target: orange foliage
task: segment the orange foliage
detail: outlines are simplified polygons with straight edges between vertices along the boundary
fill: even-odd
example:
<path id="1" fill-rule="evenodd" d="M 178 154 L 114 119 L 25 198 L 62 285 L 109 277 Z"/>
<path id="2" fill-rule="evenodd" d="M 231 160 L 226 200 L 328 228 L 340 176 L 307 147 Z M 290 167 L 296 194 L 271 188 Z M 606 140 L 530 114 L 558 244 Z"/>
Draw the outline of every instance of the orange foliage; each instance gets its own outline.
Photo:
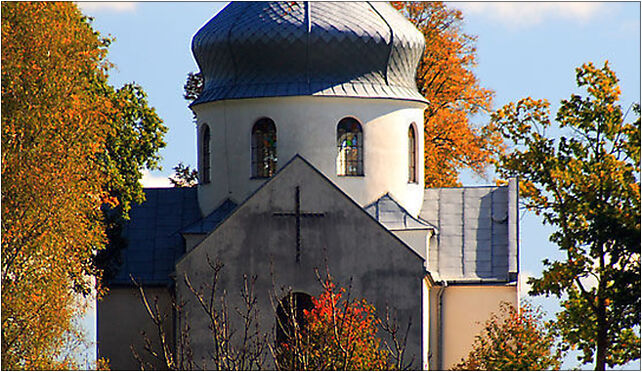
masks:
<path id="1" fill-rule="evenodd" d="M 461 29 L 463 18 L 461 11 L 447 8 L 442 2 L 392 2 L 393 6 L 405 16 L 425 35 L 426 47 L 418 67 L 416 80 L 419 91 L 430 103 L 425 112 L 424 126 L 425 140 L 425 187 L 446 187 L 459 185 L 458 172 L 465 168 L 471 169 L 479 174 L 483 174 L 491 159 L 492 150 L 501 147 L 501 137 L 483 128 L 476 127 L 470 120 L 471 115 L 489 111 L 491 107 L 493 92 L 480 86 L 472 70 L 476 64 L 475 37 L 463 33 Z"/>
<path id="2" fill-rule="evenodd" d="M 105 47 L 73 3 L 2 2 L 2 369 L 56 369 L 70 366 L 62 353 L 62 337 L 72 332 L 71 319 L 83 309 L 78 304 L 77 292 L 88 294 L 91 290 L 93 270 L 90 257 L 105 244 L 100 207 L 107 194 L 103 190 L 105 172 L 95 160 L 95 154 L 105 149 L 105 141 L 112 131 L 108 118 L 114 113 L 109 98 L 99 92 L 99 82 L 105 81 Z"/>
<path id="3" fill-rule="evenodd" d="M 303 310 L 304 318 L 300 325 L 295 328 L 300 331 L 295 331 L 280 348 L 280 353 L 277 359 L 279 369 L 293 370 L 382 370 L 391 369 L 392 365 L 389 361 L 389 354 L 382 346 L 382 342 L 377 336 L 379 320 L 376 316 L 374 307 L 363 300 L 351 300 L 346 297 L 346 292 L 344 288 L 338 288 L 328 279 L 323 285 L 324 291 L 317 297 L 312 298 L 313 307 L 309 310 Z"/>

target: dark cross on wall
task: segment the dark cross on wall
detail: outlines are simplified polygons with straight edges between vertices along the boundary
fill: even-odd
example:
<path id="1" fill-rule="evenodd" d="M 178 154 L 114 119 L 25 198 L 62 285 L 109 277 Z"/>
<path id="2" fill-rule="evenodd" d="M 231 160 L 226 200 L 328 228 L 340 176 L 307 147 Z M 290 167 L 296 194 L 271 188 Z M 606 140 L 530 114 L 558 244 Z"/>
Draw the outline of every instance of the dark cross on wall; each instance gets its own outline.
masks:
<path id="1" fill-rule="evenodd" d="M 300 190 L 299 186 L 296 186 L 295 191 L 295 210 L 292 212 L 274 212 L 272 215 L 282 217 L 295 217 L 296 241 L 296 262 L 299 263 L 300 261 L 301 243 L 301 219 L 305 217 L 322 217 L 326 214 L 322 212 L 302 212 L 301 209 L 300 194 Z"/>

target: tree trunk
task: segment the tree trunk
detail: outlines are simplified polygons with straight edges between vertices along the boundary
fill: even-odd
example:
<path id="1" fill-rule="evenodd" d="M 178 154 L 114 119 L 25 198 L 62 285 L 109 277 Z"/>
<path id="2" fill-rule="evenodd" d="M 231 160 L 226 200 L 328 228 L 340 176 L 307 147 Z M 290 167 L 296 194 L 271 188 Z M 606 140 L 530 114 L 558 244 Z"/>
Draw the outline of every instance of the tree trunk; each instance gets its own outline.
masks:
<path id="1" fill-rule="evenodd" d="M 606 315 L 606 311 L 604 301 L 600 299 L 598 304 L 597 315 L 598 326 L 597 335 L 597 347 L 596 360 L 595 371 L 604 371 L 606 367 L 606 354 L 608 345 L 607 340 L 607 332 Z"/>
<path id="2" fill-rule="evenodd" d="M 597 371 L 604 371 L 606 366 L 606 342 L 600 338 L 597 343 L 597 353 L 595 369 Z"/>

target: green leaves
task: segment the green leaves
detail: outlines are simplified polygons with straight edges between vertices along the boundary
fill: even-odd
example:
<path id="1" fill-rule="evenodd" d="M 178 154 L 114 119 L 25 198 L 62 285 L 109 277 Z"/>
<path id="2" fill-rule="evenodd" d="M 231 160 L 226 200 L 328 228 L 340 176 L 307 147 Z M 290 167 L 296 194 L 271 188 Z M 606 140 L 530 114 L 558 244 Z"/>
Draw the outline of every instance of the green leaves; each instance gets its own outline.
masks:
<path id="1" fill-rule="evenodd" d="M 557 262 L 545 262 L 545 269 L 541 278 L 529 280 L 532 295 L 554 295 L 563 299 L 563 310 L 558 316 L 558 327 L 566 343 L 582 351 L 581 363 L 588 363 L 595 359 L 597 368 L 622 364 L 639 357 L 639 337 L 632 329 L 640 325 L 640 117 L 639 104 L 632 107 L 637 119 L 631 124 L 624 123 L 622 109 L 617 103 L 620 93 L 615 74 L 606 63 L 601 69 L 588 62 L 575 71 L 578 86 L 587 90 L 587 95 L 572 94 L 569 100 L 563 100 L 555 119 L 562 134 L 559 138 L 547 138 L 545 130 L 551 126 L 548 102 L 529 98 L 506 106 L 492 115 L 491 122 L 513 146 L 509 152 L 496 154 L 497 171 L 503 177 L 520 176 L 520 192 L 526 207 L 543 217 L 544 221 L 558 228 L 549 238 L 566 254 L 566 260 Z M 637 348 L 631 346 L 630 339 L 637 340 Z"/>
<path id="2" fill-rule="evenodd" d="M 117 110 L 111 118 L 112 135 L 108 136 L 106 150 L 101 159 L 110 176 L 108 188 L 111 194 L 119 199 L 124 219 L 128 219 L 128 213 L 132 202 L 140 203 L 145 199 L 139 181 L 142 177 L 142 168 L 159 169 L 159 158 L 158 151 L 166 145 L 163 138 L 167 130 L 153 108 L 148 105 L 147 96 L 140 86 L 133 84 L 126 84 L 121 88 L 114 91 L 109 85 L 105 88 L 113 90 L 108 94 Z"/>
<path id="3" fill-rule="evenodd" d="M 198 183 L 198 173 L 196 169 L 191 169 L 189 165 L 185 165 L 181 162 L 173 168 L 175 174 L 169 178 L 170 181 L 174 187 L 195 187 Z"/>

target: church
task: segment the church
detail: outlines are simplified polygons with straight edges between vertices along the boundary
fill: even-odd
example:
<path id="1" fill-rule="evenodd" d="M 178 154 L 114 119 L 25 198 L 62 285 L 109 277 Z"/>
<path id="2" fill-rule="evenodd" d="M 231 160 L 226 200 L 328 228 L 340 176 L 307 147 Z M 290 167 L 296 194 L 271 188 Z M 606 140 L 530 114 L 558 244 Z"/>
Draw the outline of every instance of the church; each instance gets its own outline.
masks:
<path id="1" fill-rule="evenodd" d="M 195 114 L 199 184 L 191 188 L 145 188 L 146 202 L 133 208 L 122 235 L 126 242 L 118 273 L 108 284 L 109 292 L 98 304 L 98 356 L 109 358 L 112 369 L 139 369 L 130 349 L 144 350 L 142 331 L 152 339 L 157 332 L 131 279 L 142 285 L 148 298 L 156 298 L 164 317 L 168 344 L 177 346 L 181 325 L 189 324 L 193 359 L 206 362 L 212 346 L 207 320 L 185 281 L 197 289 L 211 281 L 212 269 L 208 263 L 217 258 L 225 265 L 218 278 L 219 290 L 227 292 L 231 308 L 238 305 L 244 277 L 253 277 L 261 332 L 274 332 L 276 321 L 270 297 L 275 288 L 286 288 L 305 297 L 317 296 L 322 290 L 314 270 L 327 269 L 337 283 L 350 287 L 352 297 L 365 299 L 379 311 L 392 308 L 401 324 L 409 324 L 406 354 L 414 369 L 447 369 L 466 356 L 484 321 L 506 301 L 518 307 L 518 191 L 515 179 L 503 186 L 424 189 L 423 111 L 430 103 L 416 91 L 415 70 L 426 44 L 423 34 L 386 2 L 241 2 L 228 4 L 193 36 L 192 50 L 204 80 L 203 92 L 190 106 Z M 184 312 L 176 314 L 171 305 L 173 299 L 184 304 Z"/>

